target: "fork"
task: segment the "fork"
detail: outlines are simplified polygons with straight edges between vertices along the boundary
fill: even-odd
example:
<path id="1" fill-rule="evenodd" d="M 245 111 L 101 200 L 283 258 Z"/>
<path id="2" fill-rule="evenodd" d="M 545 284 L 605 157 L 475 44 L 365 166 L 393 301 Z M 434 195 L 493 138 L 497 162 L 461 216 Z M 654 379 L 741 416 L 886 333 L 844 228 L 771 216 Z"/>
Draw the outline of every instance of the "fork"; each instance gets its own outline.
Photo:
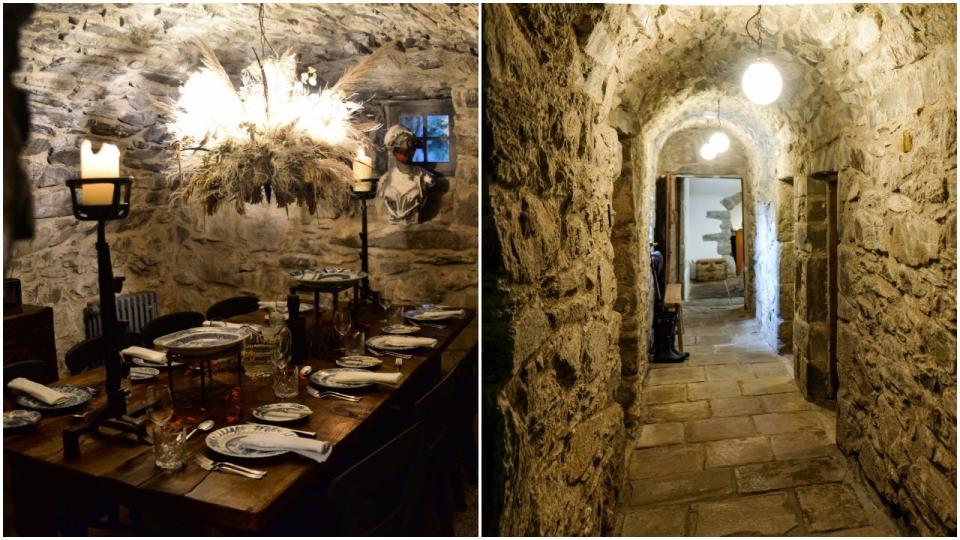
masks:
<path id="1" fill-rule="evenodd" d="M 439 329 L 445 329 L 446 325 L 439 324 L 435 323 L 430 323 L 419 321 L 417 321 L 416 324 L 418 326 L 422 326 Z"/>
<path id="2" fill-rule="evenodd" d="M 319 398 L 331 397 L 347 401 L 358 402 L 362 399 L 360 396 L 354 396 L 331 391 L 320 392 L 313 388 L 308 386 L 306 390 L 308 394 L 314 397 Z"/>
<path id="3" fill-rule="evenodd" d="M 367 349 L 370 353 L 376 356 L 381 356 L 386 355 L 391 356 L 397 358 L 406 359 L 410 359 L 414 356 L 411 354 L 406 354 L 393 351 L 389 350 L 380 350 L 372 348 L 368 346 Z"/>
<path id="4" fill-rule="evenodd" d="M 209 471 L 228 472 L 254 479 L 260 479 L 267 474 L 267 471 L 262 471 L 251 469 L 227 462 L 216 462 L 200 454 L 196 454 L 194 457 L 195 462 L 202 468 Z"/>

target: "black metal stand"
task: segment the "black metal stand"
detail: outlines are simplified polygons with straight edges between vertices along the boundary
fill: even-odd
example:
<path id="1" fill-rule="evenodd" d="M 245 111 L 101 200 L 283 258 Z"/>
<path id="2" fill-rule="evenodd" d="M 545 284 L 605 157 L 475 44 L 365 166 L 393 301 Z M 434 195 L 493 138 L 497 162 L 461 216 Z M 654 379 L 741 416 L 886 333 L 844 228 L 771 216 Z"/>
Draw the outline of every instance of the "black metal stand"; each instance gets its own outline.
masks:
<path id="1" fill-rule="evenodd" d="M 81 221 L 98 221 L 97 240 L 98 280 L 105 355 L 107 407 L 97 411 L 85 423 L 63 430 L 64 456 L 69 460 L 80 456 L 79 437 L 85 433 L 99 432 L 100 428 L 107 428 L 122 432 L 135 434 L 140 442 L 147 443 L 145 422 L 136 420 L 127 412 L 125 392 L 120 388 L 125 368 L 120 359 L 121 341 L 121 330 L 117 320 L 115 294 L 121 291 L 124 277 L 114 277 L 109 248 L 105 235 L 106 221 L 123 218 L 129 214 L 131 178 L 113 178 L 109 179 L 96 179 L 68 180 L 67 184 L 71 191 L 74 214 Z M 77 202 L 77 188 L 89 184 L 114 184 L 112 205 L 85 205 Z M 134 411 L 135 416 L 145 413 L 145 407 Z"/>
<path id="2" fill-rule="evenodd" d="M 368 251 L 369 246 L 368 237 L 368 224 L 367 201 L 375 198 L 378 179 L 367 179 L 362 181 L 371 183 L 371 190 L 363 192 L 353 191 L 354 197 L 360 200 L 361 210 L 361 230 L 360 234 L 361 244 L 361 251 L 360 255 L 361 263 L 361 271 L 369 276 Z M 371 289 L 369 285 L 369 278 L 364 276 L 360 286 L 360 300 L 370 300 L 375 303 L 379 303 L 379 293 Z"/>

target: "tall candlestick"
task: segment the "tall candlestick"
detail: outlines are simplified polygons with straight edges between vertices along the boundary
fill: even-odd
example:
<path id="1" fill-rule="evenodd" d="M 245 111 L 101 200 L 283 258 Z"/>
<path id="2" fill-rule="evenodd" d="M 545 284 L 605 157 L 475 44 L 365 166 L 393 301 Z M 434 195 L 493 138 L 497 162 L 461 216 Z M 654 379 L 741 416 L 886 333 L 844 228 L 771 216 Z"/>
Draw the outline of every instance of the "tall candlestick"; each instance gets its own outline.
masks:
<path id="1" fill-rule="evenodd" d="M 119 170 L 120 152 L 117 146 L 107 143 L 102 144 L 100 151 L 95 154 L 92 150 L 92 143 L 88 140 L 84 140 L 81 145 L 81 179 L 114 178 L 119 178 Z M 112 205 L 114 185 L 109 183 L 102 184 L 87 184 L 82 186 L 82 204 L 86 206 L 99 205 Z"/>

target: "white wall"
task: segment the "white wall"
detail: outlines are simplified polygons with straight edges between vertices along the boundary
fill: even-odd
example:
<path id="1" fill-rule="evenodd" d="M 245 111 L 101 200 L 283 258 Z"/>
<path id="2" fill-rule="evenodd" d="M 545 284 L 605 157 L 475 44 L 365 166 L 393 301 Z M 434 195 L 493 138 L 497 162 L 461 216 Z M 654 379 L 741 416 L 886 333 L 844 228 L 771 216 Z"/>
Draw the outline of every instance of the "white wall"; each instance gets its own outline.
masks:
<path id="1" fill-rule="evenodd" d="M 722 199 L 740 192 L 742 183 L 738 179 L 720 178 L 694 178 L 685 178 L 684 187 L 684 210 L 685 282 L 689 287 L 689 279 L 695 275 L 694 266 L 696 260 L 722 257 L 717 250 L 717 241 L 704 241 L 702 236 L 721 232 L 721 220 L 706 217 L 708 211 L 723 211 L 727 209 L 720 203 Z M 730 211 L 731 231 L 742 227 L 742 204 L 738 204 Z"/>

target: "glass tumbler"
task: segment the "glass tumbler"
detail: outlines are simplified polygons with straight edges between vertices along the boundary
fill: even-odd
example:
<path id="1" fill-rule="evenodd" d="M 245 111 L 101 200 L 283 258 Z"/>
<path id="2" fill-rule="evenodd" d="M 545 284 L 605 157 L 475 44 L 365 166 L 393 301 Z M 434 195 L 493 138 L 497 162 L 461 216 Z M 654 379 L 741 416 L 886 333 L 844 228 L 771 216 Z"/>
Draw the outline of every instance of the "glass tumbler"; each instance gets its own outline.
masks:
<path id="1" fill-rule="evenodd" d="M 361 356 L 365 354 L 365 332 L 359 329 L 355 329 L 348 332 L 345 343 L 345 356 Z"/>
<path id="2" fill-rule="evenodd" d="M 273 381 L 273 387 L 274 393 L 277 398 L 290 398 L 297 397 L 299 393 L 299 366 L 295 364 L 287 364 L 282 366 L 275 366 Z"/>
<path id="3" fill-rule="evenodd" d="M 176 421 L 154 426 L 154 442 L 155 462 L 158 467 L 169 470 L 175 470 L 181 468 L 185 462 L 185 445 L 186 431 L 182 423 Z"/>

